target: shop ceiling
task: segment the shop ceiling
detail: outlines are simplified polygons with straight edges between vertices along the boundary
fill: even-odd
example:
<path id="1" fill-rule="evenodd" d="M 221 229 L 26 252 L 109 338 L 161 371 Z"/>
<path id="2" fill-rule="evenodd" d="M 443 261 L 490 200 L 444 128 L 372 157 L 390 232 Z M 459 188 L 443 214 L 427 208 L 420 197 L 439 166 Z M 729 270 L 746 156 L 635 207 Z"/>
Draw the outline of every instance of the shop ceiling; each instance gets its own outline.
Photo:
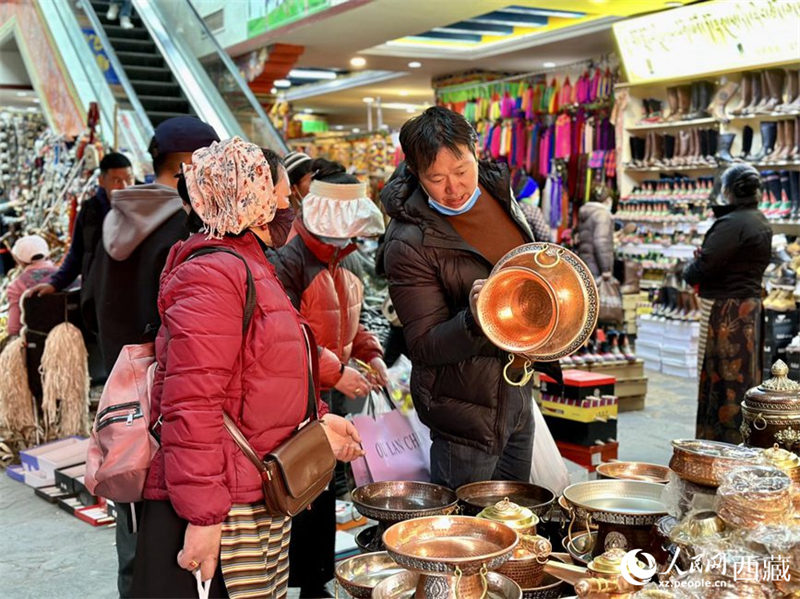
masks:
<path id="1" fill-rule="evenodd" d="M 228 49 L 236 56 L 266 43 L 283 43 L 304 46 L 304 51 L 293 68 L 300 69 L 334 69 L 340 72 L 379 71 L 395 73 L 395 78 L 339 91 L 329 91 L 323 80 L 312 85 L 320 86 L 316 94 L 291 101 L 296 111 L 323 115 L 333 125 L 362 128 L 366 126 L 366 98 L 382 98 L 384 122 L 393 127 L 399 126 L 413 113 L 433 102 L 430 78 L 454 72 L 476 69 L 510 72 L 525 72 L 604 54 L 613 50 L 612 23 L 625 17 L 677 7 L 691 1 L 639 0 L 372 0 L 328 17 L 295 24 Z M 290 98 L 305 95 L 296 84 L 287 90 Z M 353 57 L 362 57 L 366 63 L 355 69 L 350 62 Z M 307 93 L 314 93 L 314 88 L 306 87 Z"/>

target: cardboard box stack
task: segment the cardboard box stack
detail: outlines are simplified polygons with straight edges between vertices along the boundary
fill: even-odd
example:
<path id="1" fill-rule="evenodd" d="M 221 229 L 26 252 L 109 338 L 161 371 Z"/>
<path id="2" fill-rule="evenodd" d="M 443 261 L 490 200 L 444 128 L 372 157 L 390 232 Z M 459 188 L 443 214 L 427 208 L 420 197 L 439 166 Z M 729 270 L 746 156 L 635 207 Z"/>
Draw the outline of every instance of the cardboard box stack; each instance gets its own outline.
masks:
<path id="1" fill-rule="evenodd" d="M 651 310 L 651 305 L 648 292 L 641 292 L 630 294 L 622 294 L 624 315 L 623 332 L 627 335 L 638 335 L 637 318 L 640 310 Z"/>

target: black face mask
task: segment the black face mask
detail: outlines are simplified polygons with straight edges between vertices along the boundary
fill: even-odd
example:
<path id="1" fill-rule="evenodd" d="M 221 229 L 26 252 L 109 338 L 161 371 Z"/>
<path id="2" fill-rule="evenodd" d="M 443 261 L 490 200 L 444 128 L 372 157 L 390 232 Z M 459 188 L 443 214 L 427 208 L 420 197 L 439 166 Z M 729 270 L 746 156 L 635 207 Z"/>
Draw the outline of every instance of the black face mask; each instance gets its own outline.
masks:
<path id="1" fill-rule="evenodd" d="M 268 223 L 268 227 L 272 243 L 274 248 L 282 247 L 285 244 L 293 223 L 295 216 L 294 210 L 290 207 L 283 209 L 277 209 L 272 221 Z"/>

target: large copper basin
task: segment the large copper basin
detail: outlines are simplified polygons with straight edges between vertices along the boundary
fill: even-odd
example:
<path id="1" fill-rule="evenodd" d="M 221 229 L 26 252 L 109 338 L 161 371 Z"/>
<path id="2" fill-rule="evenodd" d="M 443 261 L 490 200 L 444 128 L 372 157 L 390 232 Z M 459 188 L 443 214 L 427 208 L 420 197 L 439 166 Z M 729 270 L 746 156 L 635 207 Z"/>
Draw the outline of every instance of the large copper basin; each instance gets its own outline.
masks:
<path id="1" fill-rule="evenodd" d="M 383 535 L 383 542 L 390 556 L 399 564 L 408 569 L 424 573 L 455 574 L 457 568 L 466 576 L 479 573 L 481 569 L 495 570 L 509 559 L 518 542 L 518 535 L 512 528 L 498 522 L 466 516 L 435 516 L 404 521 L 390 527 Z"/>
<path id="2" fill-rule="evenodd" d="M 493 269 L 478 299 L 478 319 L 487 337 L 500 348 L 533 361 L 555 361 L 576 351 L 585 343 L 595 328 L 598 314 L 598 295 L 594 278 L 585 263 L 570 251 L 558 245 L 547 243 L 533 243 L 517 247 L 500 259 Z M 556 305 L 550 305 L 554 297 Z"/>

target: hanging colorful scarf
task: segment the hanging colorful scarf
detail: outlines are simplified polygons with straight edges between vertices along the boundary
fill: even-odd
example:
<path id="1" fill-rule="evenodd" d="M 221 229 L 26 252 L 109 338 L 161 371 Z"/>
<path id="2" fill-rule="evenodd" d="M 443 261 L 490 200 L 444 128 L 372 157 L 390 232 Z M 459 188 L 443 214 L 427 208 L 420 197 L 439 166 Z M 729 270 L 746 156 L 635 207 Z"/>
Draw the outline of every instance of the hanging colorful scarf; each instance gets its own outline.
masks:
<path id="1" fill-rule="evenodd" d="M 560 107 L 565 107 L 571 104 L 572 96 L 572 89 L 573 89 L 568 76 L 566 76 L 563 84 L 559 94 L 559 99 L 558 103 Z"/>
<path id="2" fill-rule="evenodd" d="M 491 157 L 496 160 L 500 156 L 502 129 L 500 125 L 494 125 L 493 129 L 490 150 Z"/>

